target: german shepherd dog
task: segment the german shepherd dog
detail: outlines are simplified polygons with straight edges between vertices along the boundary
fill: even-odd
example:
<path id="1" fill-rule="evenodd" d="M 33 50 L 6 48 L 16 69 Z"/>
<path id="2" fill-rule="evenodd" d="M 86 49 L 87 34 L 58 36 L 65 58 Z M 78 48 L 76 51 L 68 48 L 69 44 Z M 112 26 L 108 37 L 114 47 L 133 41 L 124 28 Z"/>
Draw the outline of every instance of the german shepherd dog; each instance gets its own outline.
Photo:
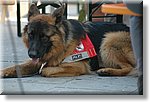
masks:
<path id="1" fill-rule="evenodd" d="M 51 14 L 48 15 L 44 14 L 40 14 L 40 13 L 36 5 L 32 4 L 29 10 L 28 15 L 28 24 L 24 27 L 23 40 L 25 44 L 28 49 L 28 54 L 31 60 L 19 65 L 12 66 L 1 70 L 1 77 L 17 77 L 16 67 L 19 67 L 20 73 L 21 71 L 22 76 L 32 75 L 40 70 L 41 76 L 48 77 L 56 77 L 73 76 L 77 76 L 91 73 L 91 70 L 97 70 L 98 75 L 121 76 L 128 75 L 134 69 L 135 65 L 135 61 L 132 50 L 128 27 L 122 24 L 102 23 L 94 23 L 88 22 L 83 24 L 75 20 L 64 20 L 62 19 L 64 11 L 64 7 L 63 5 L 57 9 Z M 73 53 L 74 49 L 79 45 L 81 39 L 85 39 L 85 33 L 86 31 L 93 44 L 97 52 L 97 56 L 92 58 L 91 59 L 90 64 L 88 60 L 83 60 L 74 62 L 66 63 L 62 63 L 65 58 Z"/>

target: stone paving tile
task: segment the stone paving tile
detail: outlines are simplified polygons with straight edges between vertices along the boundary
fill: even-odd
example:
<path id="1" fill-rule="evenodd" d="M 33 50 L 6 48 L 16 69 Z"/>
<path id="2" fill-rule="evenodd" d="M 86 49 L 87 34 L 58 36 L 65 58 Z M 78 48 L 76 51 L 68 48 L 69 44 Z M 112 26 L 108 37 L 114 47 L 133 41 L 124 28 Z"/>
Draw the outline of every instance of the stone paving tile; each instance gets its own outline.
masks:
<path id="1" fill-rule="evenodd" d="M 22 91 L 26 94 L 48 94 L 47 89 L 48 91 L 50 85 L 50 87 L 51 88 L 55 88 L 55 87 L 59 85 L 57 84 L 53 84 L 47 85 L 49 84 L 41 83 L 42 84 L 36 83 L 23 83 L 23 87 L 24 91 Z M 20 88 L 18 83 L 12 82 L 7 82 L 7 84 L 4 83 L 4 87 L 5 85 L 3 92 L 3 94 L 23 94 Z"/>
<path id="2" fill-rule="evenodd" d="M 76 89 L 78 90 L 83 89 L 77 93 L 83 93 L 82 90 L 86 90 L 87 92 L 87 93 L 91 90 L 93 90 L 93 94 L 98 94 L 99 91 L 99 94 L 113 94 L 111 93 L 116 94 L 127 94 L 129 92 L 136 91 L 135 93 L 137 92 L 136 89 L 137 89 L 136 84 L 135 84 L 137 80 L 135 79 L 137 78 L 125 77 L 121 77 L 123 78 L 117 77 L 119 78 L 113 77 L 114 78 L 106 77 L 100 77 L 96 75 L 84 75 L 88 77 L 94 76 L 92 77 L 94 78 L 82 78 L 82 75 L 79 80 L 79 78 L 78 78 L 71 81 L 62 85 L 59 87 L 57 88 L 61 88 L 65 91 L 64 89 Z M 94 91 L 95 89 L 95 93 Z"/>
<path id="3" fill-rule="evenodd" d="M 77 88 L 70 88 L 67 90 L 64 88 L 55 88 L 51 90 L 50 89 L 49 94 L 64 95 L 137 95 L 137 90 L 131 91 L 132 92 L 126 91 L 113 91 L 109 90 L 108 92 L 108 90 L 100 89 L 96 90 L 92 89 L 85 89 L 81 88 L 83 89 Z"/>
<path id="4" fill-rule="evenodd" d="M 21 81 L 26 94 L 137 94 L 137 88 L 135 83 L 137 82 L 137 78 L 127 77 L 100 77 L 96 75 L 85 75 L 81 76 L 75 77 L 70 77 L 52 78 L 47 78 L 38 76 L 23 78 L 21 78 Z M 4 90 L 4 94 L 10 94 L 14 93 L 15 94 L 20 93 L 20 89 L 18 85 L 18 79 L 16 78 L 11 78 L 6 79 L 3 79 Z"/>

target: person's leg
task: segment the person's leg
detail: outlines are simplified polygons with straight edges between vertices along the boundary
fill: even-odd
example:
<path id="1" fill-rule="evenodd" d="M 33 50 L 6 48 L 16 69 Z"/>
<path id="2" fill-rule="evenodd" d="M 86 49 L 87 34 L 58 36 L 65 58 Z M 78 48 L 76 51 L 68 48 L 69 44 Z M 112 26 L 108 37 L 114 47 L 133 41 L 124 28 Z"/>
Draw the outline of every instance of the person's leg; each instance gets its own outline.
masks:
<path id="1" fill-rule="evenodd" d="M 144 94 L 143 93 L 143 23 L 142 18 L 143 20 L 142 16 L 140 17 L 136 16 L 132 16 L 130 17 L 131 29 L 130 28 L 131 36 L 131 40 L 134 54 L 136 59 L 137 65 L 137 66 L 139 73 L 138 84 L 137 82 L 138 86 L 138 90 L 140 95 Z"/>

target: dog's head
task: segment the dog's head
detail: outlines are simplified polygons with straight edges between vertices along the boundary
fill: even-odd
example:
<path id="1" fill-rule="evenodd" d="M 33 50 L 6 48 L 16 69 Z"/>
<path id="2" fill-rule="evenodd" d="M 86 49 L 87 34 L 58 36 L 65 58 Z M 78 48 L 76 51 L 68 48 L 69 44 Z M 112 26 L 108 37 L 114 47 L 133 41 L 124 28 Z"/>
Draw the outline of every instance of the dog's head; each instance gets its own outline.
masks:
<path id="1" fill-rule="evenodd" d="M 36 5 L 32 4 L 30 8 L 28 14 L 28 23 L 25 27 L 24 30 L 23 39 L 28 49 L 28 53 L 29 57 L 36 61 L 39 59 L 47 61 L 50 57 L 53 57 L 53 55 L 58 56 L 59 56 L 58 54 L 62 53 L 63 49 L 64 51 L 63 39 L 63 35 L 61 31 L 58 26 L 60 26 L 62 17 L 64 12 L 64 6 L 62 6 L 54 11 L 53 14 L 45 15 L 40 13 Z"/>

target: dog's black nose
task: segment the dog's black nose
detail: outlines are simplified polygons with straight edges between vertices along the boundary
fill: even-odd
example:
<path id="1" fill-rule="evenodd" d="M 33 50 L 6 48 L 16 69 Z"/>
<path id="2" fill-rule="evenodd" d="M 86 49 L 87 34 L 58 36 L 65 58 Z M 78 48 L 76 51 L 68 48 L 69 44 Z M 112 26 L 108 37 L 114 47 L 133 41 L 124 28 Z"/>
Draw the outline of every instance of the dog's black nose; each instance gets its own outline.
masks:
<path id="1" fill-rule="evenodd" d="M 37 51 L 29 51 L 28 54 L 30 58 L 38 58 L 38 56 Z"/>

